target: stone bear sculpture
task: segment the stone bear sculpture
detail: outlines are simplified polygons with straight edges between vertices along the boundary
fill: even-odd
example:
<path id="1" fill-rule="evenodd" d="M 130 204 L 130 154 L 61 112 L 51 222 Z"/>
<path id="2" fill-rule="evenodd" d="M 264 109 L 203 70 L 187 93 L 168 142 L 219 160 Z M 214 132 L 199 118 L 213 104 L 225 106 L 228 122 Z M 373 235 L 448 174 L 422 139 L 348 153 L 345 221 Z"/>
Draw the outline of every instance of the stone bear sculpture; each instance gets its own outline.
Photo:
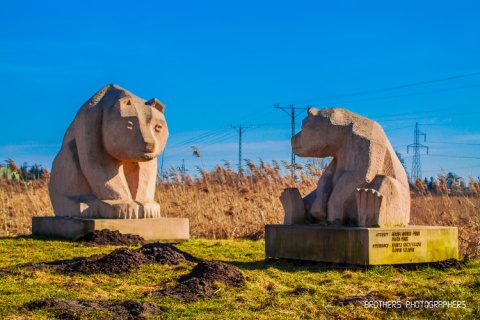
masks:
<path id="1" fill-rule="evenodd" d="M 81 107 L 65 135 L 61 149 L 53 163 L 49 188 L 50 197 L 56 216 L 95 218 L 117 218 L 121 219 L 156 218 L 160 217 L 160 205 L 154 201 L 155 184 L 157 176 L 157 157 L 164 149 L 168 136 L 168 129 L 164 114 L 165 106 L 155 98 L 147 102 L 116 85 L 107 85 L 99 91 Z"/>
<path id="2" fill-rule="evenodd" d="M 380 125 L 374 121 L 360 116 L 345 109 L 333 108 L 319 110 L 311 108 L 302 124 L 302 130 L 292 138 L 291 142 L 294 154 L 304 157 L 334 157 L 318 181 L 317 189 L 305 197 L 302 202 L 298 200 L 299 196 L 287 200 L 286 189 L 281 199 L 288 215 L 306 216 L 320 224 L 329 225 L 384 226 L 399 226 L 408 224 L 410 217 L 410 194 L 407 176 L 403 167 Z M 287 212 L 296 206 L 296 212 Z"/>

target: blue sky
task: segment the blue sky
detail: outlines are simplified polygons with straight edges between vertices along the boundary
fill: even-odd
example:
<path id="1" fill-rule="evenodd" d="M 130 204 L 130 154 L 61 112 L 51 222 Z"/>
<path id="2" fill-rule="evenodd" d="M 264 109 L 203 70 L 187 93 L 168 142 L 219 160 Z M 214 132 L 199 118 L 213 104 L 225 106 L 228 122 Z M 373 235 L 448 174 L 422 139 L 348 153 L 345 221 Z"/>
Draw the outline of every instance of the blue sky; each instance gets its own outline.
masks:
<path id="1" fill-rule="evenodd" d="M 3 124 L 0 129 L 0 162 L 10 157 L 18 162 L 38 163 L 49 168 L 60 147 L 63 135 L 83 102 L 108 83 L 115 83 L 145 99 L 156 97 L 167 106 L 166 113 L 170 134 L 163 160 L 164 168 L 180 166 L 184 160 L 189 173 L 195 173 L 198 165 L 207 169 L 228 159 L 234 166 L 238 161 L 238 134 L 230 125 L 250 126 L 243 136 L 243 159 L 290 160 L 290 119 L 285 113 L 272 107 L 276 103 L 285 106 L 343 107 L 378 121 L 384 128 L 395 149 L 402 154 L 410 171 L 412 158 L 406 146 L 413 142 L 414 123 L 419 122 L 421 131 L 426 133 L 430 154 L 422 157 L 423 176 L 434 176 L 442 170 L 465 176 L 480 177 L 480 30 L 478 1 L 294 1 L 117 1 L 0 1 L 2 16 L 0 20 L 0 95 Z M 299 112 L 295 127 L 300 128 L 305 112 Z M 199 159 L 192 155 L 192 144 L 203 154 Z"/>

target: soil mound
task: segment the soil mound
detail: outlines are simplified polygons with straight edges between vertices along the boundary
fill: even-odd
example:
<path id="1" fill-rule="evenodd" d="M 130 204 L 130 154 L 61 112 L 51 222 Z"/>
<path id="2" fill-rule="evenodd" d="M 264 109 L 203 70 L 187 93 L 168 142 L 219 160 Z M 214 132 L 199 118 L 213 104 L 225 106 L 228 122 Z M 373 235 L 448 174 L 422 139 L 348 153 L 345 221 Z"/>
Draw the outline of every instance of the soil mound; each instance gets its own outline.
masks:
<path id="1" fill-rule="evenodd" d="M 119 248 L 107 255 L 96 255 L 86 258 L 77 258 L 70 261 L 72 262 L 63 262 L 64 267 L 60 270 L 66 273 L 79 274 L 79 273 L 86 274 L 100 273 L 103 274 L 119 274 L 128 272 L 133 270 L 137 270 L 141 265 L 159 263 L 161 264 L 176 265 L 180 263 L 195 262 L 199 260 L 169 244 L 153 243 L 142 246 L 140 249 L 134 250 L 127 248 Z"/>
<path id="2" fill-rule="evenodd" d="M 465 267 L 468 260 L 468 258 L 463 261 L 461 261 L 453 258 L 451 259 L 445 260 L 432 263 L 431 262 L 431 267 L 432 267 L 438 270 L 445 270 L 449 268 L 452 268 L 461 269 Z"/>
<path id="3" fill-rule="evenodd" d="M 90 246 L 99 245 L 132 245 L 145 244 L 146 242 L 144 238 L 137 235 L 127 234 L 123 234 L 118 231 L 112 231 L 108 229 L 101 230 L 97 230 L 90 232 L 83 236 L 77 239 L 76 242 L 85 242 L 85 244 Z"/>
<path id="4" fill-rule="evenodd" d="M 124 320 L 143 319 L 149 315 L 156 315 L 162 313 L 164 309 L 150 303 L 144 302 L 140 302 L 133 300 L 109 302 L 111 301 L 79 300 L 46 299 L 44 300 L 36 300 L 28 302 L 24 306 L 31 311 L 41 309 L 53 312 L 58 319 L 63 319 L 74 320 L 88 318 L 93 311 L 97 316 L 99 312 L 106 314 L 102 319 L 117 319 Z"/>
<path id="5" fill-rule="evenodd" d="M 239 286 L 244 283 L 245 279 L 242 273 L 235 267 L 231 265 L 217 261 L 202 261 L 195 266 L 190 273 L 179 278 L 178 282 L 184 282 L 189 280 L 193 278 L 197 278 L 206 282 L 213 282 L 215 281 L 222 282 L 230 286 Z"/>
<path id="6" fill-rule="evenodd" d="M 445 271 L 450 268 L 461 269 L 465 267 L 469 260 L 468 255 L 462 260 L 458 260 L 453 258 L 445 260 L 434 262 L 427 263 L 411 264 L 406 264 L 394 266 L 401 271 L 407 271 L 418 270 L 424 267 L 430 267 L 438 270 Z"/>
<path id="7" fill-rule="evenodd" d="M 177 285 L 169 287 L 153 294 L 154 295 L 167 296 L 187 302 L 193 302 L 200 298 L 209 298 L 215 294 L 217 288 L 215 284 L 216 281 L 225 283 L 227 285 L 236 287 L 241 285 L 245 282 L 245 278 L 241 272 L 238 269 L 231 265 L 216 261 L 201 261 L 194 267 L 190 273 L 179 278 Z"/>
<path id="8" fill-rule="evenodd" d="M 75 261 L 66 265 L 62 271 L 68 273 L 79 274 L 77 273 L 88 274 L 100 273 L 105 274 L 119 274 L 138 269 L 141 265 L 151 263 L 151 260 L 149 259 L 140 252 L 125 248 L 119 248 L 107 255 L 96 255 L 79 261 Z"/>
<path id="9" fill-rule="evenodd" d="M 162 244 L 157 242 L 155 243 L 147 244 L 141 247 L 139 251 L 145 256 L 151 259 L 154 263 L 158 263 L 172 265 L 177 265 L 181 263 L 194 262 L 198 262 L 198 259 L 187 253 L 182 251 L 171 245 L 167 244 Z"/>

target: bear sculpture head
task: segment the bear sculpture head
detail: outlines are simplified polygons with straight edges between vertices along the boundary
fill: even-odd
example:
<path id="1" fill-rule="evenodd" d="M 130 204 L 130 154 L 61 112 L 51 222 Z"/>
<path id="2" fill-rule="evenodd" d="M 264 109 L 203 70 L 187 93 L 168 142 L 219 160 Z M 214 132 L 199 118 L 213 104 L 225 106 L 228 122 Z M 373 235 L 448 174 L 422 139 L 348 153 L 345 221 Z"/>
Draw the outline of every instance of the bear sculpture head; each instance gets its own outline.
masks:
<path id="1" fill-rule="evenodd" d="M 168 137 L 168 130 L 164 115 L 165 106 L 156 99 L 152 99 L 147 102 L 141 99 L 134 97 L 129 96 L 120 99 L 110 108 L 104 111 L 102 130 L 103 144 L 107 152 L 113 157 L 121 161 L 139 162 L 152 160 L 158 156 L 164 148 Z"/>
<path id="2" fill-rule="evenodd" d="M 335 157 L 343 143 L 344 138 L 352 131 L 353 124 L 358 116 L 345 109 L 337 109 L 332 108 L 319 110 L 312 108 L 308 110 L 308 116 L 302 121 L 302 130 L 292 138 L 291 142 L 293 151 L 297 156 L 320 157 Z"/>

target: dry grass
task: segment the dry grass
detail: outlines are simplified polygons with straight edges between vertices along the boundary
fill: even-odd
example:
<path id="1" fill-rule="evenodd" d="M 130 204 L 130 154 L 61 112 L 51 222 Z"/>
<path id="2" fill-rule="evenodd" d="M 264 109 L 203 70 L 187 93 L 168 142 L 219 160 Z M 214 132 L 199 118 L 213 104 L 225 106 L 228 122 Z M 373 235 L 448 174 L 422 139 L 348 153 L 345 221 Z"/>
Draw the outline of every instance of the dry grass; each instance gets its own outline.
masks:
<path id="1" fill-rule="evenodd" d="M 166 177 L 157 185 L 156 200 L 161 204 L 163 216 L 189 218 L 192 236 L 199 238 L 216 239 L 245 238 L 256 239 L 263 238 L 264 224 L 279 223 L 283 222 L 283 211 L 279 197 L 285 187 L 298 187 L 303 196 L 315 189 L 320 172 L 311 167 L 299 168 L 297 172 L 302 183 L 294 182 L 288 171 L 288 166 L 273 162 L 271 166 L 262 162 L 257 166 L 248 161 L 248 172 L 244 175 L 239 175 L 230 169 L 227 163 L 225 168 L 219 166 L 210 172 L 200 171 L 200 178 L 193 178 L 174 169 L 169 170 Z M 412 224 L 421 225 L 432 225 L 455 226 L 459 227 L 459 244 L 461 254 L 475 258 L 480 256 L 480 197 L 452 196 L 446 195 L 438 196 L 413 196 L 412 203 Z M 31 230 L 31 216 L 54 215 L 49 199 L 46 181 L 32 182 L 27 185 L 20 182 L 10 183 L 0 178 L 0 236 L 11 236 L 29 234 Z"/>
<path id="2" fill-rule="evenodd" d="M 452 196 L 445 195 L 439 196 L 429 196 L 417 196 L 412 197 L 411 214 L 411 224 L 420 225 L 449 226 L 454 226 L 458 227 L 459 239 L 459 250 L 462 255 L 468 254 L 471 258 L 476 258 L 480 257 L 480 197 Z"/>
<path id="3" fill-rule="evenodd" d="M 158 186 L 156 196 L 162 207 L 162 214 L 172 217 L 186 217 L 190 219 L 191 232 L 193 236 L 200 238 L 216 239 L 223 238 L 245 238 L 258 239 L 263 237 L 264 225 L 268 223 L 283 223 L 283 210 L 279 197 L 284 188 L 293 186 L 298 187 L 303 196 L 315 189 L 318 175 L 312 168 L 300 170 L 304 183 L 300 184 L 293 181 L 290 174 L 282 175 L 279 164 L 271 166 L 263 163 L 258 167 L 249 161 L 249 175 L 240 175 L 236 172 L 218 166 L 211 172 L 200 171 L 201 177 L 195 180 L 173 169 L 168 174 L 168 180 Z"/>
<path id="4" fill-rule="evenodd" d="M 0 236 L 11 236 L 31 234 L 31 217 L 36 216 L 45 216 L 54 215 L 48 192 L 47 183 L 43 180 L 29 182 L 28 184 L 18 180 L 14 182 L 0 178 Z"/>

